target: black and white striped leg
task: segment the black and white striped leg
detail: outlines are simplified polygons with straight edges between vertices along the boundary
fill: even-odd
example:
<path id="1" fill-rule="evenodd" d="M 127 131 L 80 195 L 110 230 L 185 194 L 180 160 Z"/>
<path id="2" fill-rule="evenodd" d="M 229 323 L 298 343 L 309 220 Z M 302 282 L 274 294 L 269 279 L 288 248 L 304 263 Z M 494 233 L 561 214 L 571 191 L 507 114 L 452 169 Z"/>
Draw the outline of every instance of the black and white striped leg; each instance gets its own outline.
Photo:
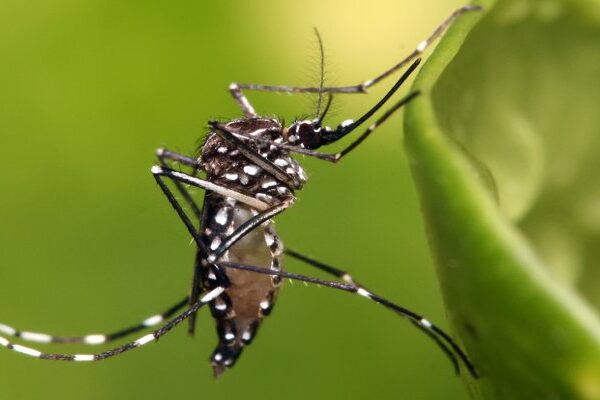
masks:
<path id="1" fill-rule="evenodd" d="M 239 240 L 254 229 L 271 218 L 282 212 L 293 204 L 292 200 L 283 202 L 272 206 L 254 198 L 201 179 L 176 171 L 161 167 L 153 166 L 152 172 L 158 184 L 170 203 L 184 223 L 190 234 L 196 243 L 208 255 L 207 262 L 214 263 L 225 252 Z M 222 195 L 231 197 L 262 211 L 244 223 L 239 226 L 235 231 L 222 242 L 215 242 L 214 248 L 207 249 L 187 215 L 162 178 L 164 176 L 188 184 L 216 192 Z"/>
<path id="2" fill-rule="evenodd" d="M 162 167 L 168 168 L 167 159 L 193 168 L 194 169 L 193 173 L 194 173 L 201 169 L 196 160 L 161 148 L 156 151 L 157 156 Z M 202 217 L 202 211 L 185 186 L 179 181 L 173 180 L 174 185 L 191 209 L 197 220 L 200 221 Z"/>
<path id="3" fill-rule="evenodd" d="M 363 286 L 356 283 L 351 275 L 346 271 L 337 268 L 300 253 L 288 248 L 287 247 L 284 251 L 285 254 L 289 256 L 304 262 L 323 271 L 340 279 L 347 283 L 357 286 Z"/>
<path id="4" fill-rule="evenodd" d="M 230 87 L 230 91 L 236 90 L 234 96 L 240 105 L 244 108 L 243 102 L 238 99 L 245 99 L 246 104 L 249 104 L 241 91 L 243 90 L 296 93 L 366 93 L 367 89 L 391 75 L 421 55 L 437 38 L 441 36 L 450 25 L 460 16 L 468 12 L 480 10 L 481 6 L 468 5 L 457 9 L 450 14 L 426 39 L 419 43 L 413 51 L 399 62 L 379 75 L 355 85 L 335 87 L 298 87 L 278 85 L 246 84 L 231 83 Z M 255 111 L 250 107 L 251 112 Z"/>
<path id="5" fill-rule="evenodd" d="M 226 197 L 230 197 L 238 201 L 248 205 L 256 209 L 263 211 L 269 208 L 268 204 L 255 198 L 213 183 L 182 172 L 176 171 L 169 168 L 158 166 L 152 166 L 151 171 L 160 187 L 163 188 L 165 184 L 162 178 L 164 176 L 169 178 L 174 181 L 178 181 L 189 185 L 214 192 Z"/>
<path id="6" fill-rule="evenodd" d="M 463 363 L 471 375 L 475 378 L 479 377 L 478 373 L 474 366 L 466 354 L 450 336 L 423 316 L 377 295 L 371 291 L 357 285 L 326 280 L 280 271 L 273 270 L 264 268 L 227 261 L 222 261 L 217 264 L 221 267 L 244 270 L 274 276 L 280 276 L 284 278 L 306 282 L 354 293 L 373 301 L 409 320 L 423 331 L 427 331 L 429 336 L 437 338 L 436 343 L 444 342 L 452 351 Z"/>
<path id="7" fill-rule="evenodd" d="M 45 353 L 33 348 L 11 343 L 8 339 L 0 336 L 0 346 L 28 356 L 42 359 L 64 361 L 85 361 L 89 362 L 102 360 L 116 356 L 128 351 L 138 348 L 155 341 L 169 332 L 175 327 L 195 313 L 202 307 L 213 300 L 221 294 L 225 289 L 219 286 L 209 292 L 185 311 L 166 323 L 164 326 L 134 341 L 110 350 L 94 354 L 67 354 Z"/>
<path id="8" fill-rule="evenodd" d="M 179 216 L 197 245 L 205 254 L 209 254 L 208 262 L 213 263 L 236 242 L 242 238 L 252 230 L 262 223 L 283 211 L 291 205 L 291 202 L 286 202 L 270 207 L 268 204 L 254 198 L 201 179 L 179 172 L 162 167 L 154 166 L 152 172 L 159 186 L 168 200 Z M 232 234 L 221 243 L 217 243 L 214 248 L 208 249 L 202 241 L 197 231 L 187 215 L 171 191 L 162 178 L 164 176 L 194 186 L 213 191 L 225 196 L 231 197 L 262 211 L 257 215 L 238 227 Z M 221 273 L 217 278 L 221 278 L 223 284 L 227 285 L 227 278 Z"/>
<path id="9" fill-rule="evenodd" d="M 187 175 L 183 173 L 179 173 L 163 167 L 153 166 L 152 171 L 154 178 L 171 205 L 177 213 L 191 235 L 196 239 L 196 229 L 191 221 L 179 203 L 166 183 L 163 181 L 162 176 L 171 177 L 172 174 L 178 174 Z M 199 240 L 195 240 L 198 247 L 204 248 L 204 244 Z"/>
<path id="10" fill-rule="evenodd" d="M 460 374 L 460 368 L 459 361 L 454 354 L 451 348 L 439 337 L 427 328 L 426 328 L 419 323 L 413 320 L 409 320 L 413 325 L 422 332 L 431 338 L 436 344 L 446 355 L 449 360 L 453 366 L 456 374 Z M 477 377 L 476 374 L 472 376 Z"/>
<path id="11" fill-rule="evenodd" d="M 43 343 L 65 343 L 74 344 L 97 345 L 111 342 L 157 325 L 169 318 L 182 308 L 187 304 L 187 297 L 160 313 L 147 318 L 140 323 L 127 328 L 106 334 L 91 334 L 79 336 L 56 336 L 43 333 L 29 331 L 19 330 L 4 324 L 0 324 L 0 335 L 5 335 L 17 338 L 24 341 Z"/>
<path id="12" fill-rule="evenodd" d="M 181 164 L 191 167 L 198 170 L 202 169 L 201 166 L 196 159 L 174 152 L 168 150 L 163 148 L 156 149 L 157 158 L 161 161 L 161 165 L 162 164 L 166 163 L 166 160 L 170 160 L 175 162 Z"/>
<path id="13" fill-rule="evenodd" d="M 196 250 L 196 253 L 194 261 L 194 269 L 188 303 L 192 304 L 198 300 L 202 293 L 203 289 L 201 284 L 202 276 L 202 267 L 203 253 L 199 246 Z M 189 319 L 188 328 L 188 334 L 192 336 L 195 334 L 196 320 L 196 315 L 192 315 Z M 222 271 L 220 270 L 216 272 L 216 276 L 220 274 L 222 276 Z"/>
<path id="14" fill-rule="evenodd" d="M 337 268 L 290 249 L 286 249 L 285 254 L 304 262 L 307 264 L 336 277 L 343 280 L 345 282 L 368 291 L 368 289 L 363 285 L 355 281 L 353 277 L 346 271 Z M 451 348 L 437 336 L 417 322 L 413 320 L 410 320 L 414 325 L 433 340 L 435 341 L 438 346 L 446 354 L 450 361 L 454 366 L 456 372 L 459 373 L 459 363 Z"/>
<path id="15" fill-rule="evenodd" d="M 250 103 L 247 98 L 243 93 L 239 84 L 231 83 L 229 87 L 229 91 L 244 113 L 245 117 L 254 117 L 257 115 L 253 107 Z"/>
<path id="16" fill-rule="evenodd" d="M 175 162 L 192 168 L 192 175 L 195 175 L 198 170 L 202 170 L 201 166 L 196 159 L 164 149 L 157 149 L 157 155 L 162 167 L 168 168 L 167 160 Z M 201 263 L 201 252 L 198 248 L 194 263 L 194 269 L 191 288 L 189 296 L 188 304 L 193 304 L 198 300 L 202 292 L 201 281 L 202 272 Z M 178 180 L 171 179 L 178 191 L 191 209 L 199 224 L 197 231 L 198 233 L 204 224 L 204 215 L 201 209 L 191 195 L 184 184 Z M 189 316 L 188 331 L 189 335 L 194 335 L 196 323 L 196 314 Z"/>
<path id="17" fill-rule="evenodd" d="M 177 200 L 168 186 L 163 180 L 163 176 L 188 184 L 208 190 L 224 193 L 231 193 L 231 197 L 242 196 L 258 202 L 266 207 L 267 204 L 239 193 L 204 180 L 188 175 L 184 173 L 171 170 L 163 167 L 153 166 L 152 172 L 155 179 L 163 193 L 186 227 L 196 244 L 204 253 L 208 253 L 208 250 L 200 238 L 197 230 Z M 226 275 L 220 268 L 216 267 L 214 269 L 218 283 L 227 287 L 230 285 Z M 199 279 L 196 265 L 194 275 L 194 283 Z M 199 294 L 193 290 L 190 294 L 190 300 Z"/>

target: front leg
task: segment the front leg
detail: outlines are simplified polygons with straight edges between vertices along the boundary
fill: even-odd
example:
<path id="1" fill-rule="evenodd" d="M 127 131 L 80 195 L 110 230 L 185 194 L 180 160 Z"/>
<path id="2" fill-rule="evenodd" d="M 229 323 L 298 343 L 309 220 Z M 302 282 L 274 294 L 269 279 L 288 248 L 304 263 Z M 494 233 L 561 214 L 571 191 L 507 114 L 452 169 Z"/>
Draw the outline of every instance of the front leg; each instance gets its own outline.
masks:
<path id="1" fill-rule="evenodd" d="M 253 107 L 250 103 L 247 98 L 244 94 L 239 84 L 235 83 L 231 83 L 229 87 L 229 91 L 244 113 L 245 117 L 253 117 L 257 116 L 257 115 Z"/>
<path id="2" fill-rule="evenodd" d="M 187 166 L 193 168 L 195 175 L 195 172 L 202 169 L 197 160 L 159 147 L 156 152 L 157 157 L 162 167 L 168 168 L 167 160 L 170 160 Z M 202 211 L 185 186 L 180 182 L 174 179 L 173 182 L 178 191 L 190 207 L 198 222 L 202 221 Z"/>
<path id="3" fill-rule="evenodd" d="M 258 210 L 263 211 L 269 208 L 268 204 L 253 197 L 248 196 L 244 194 L 213 183 L 209 181 L 187 174 L 183 172 L 175 171 L 171 169 L 159 166 L 152 166 L 151 171 L 158 183 L 163 189 L 164 182 L 161 180 L 164 175 L 172 180 L 200 188 L 217 193 L 225 197 L 230 197 L 236 200 L 252 207 Z"/>
<path id="4" fill-rule="evenodd" d="M 201 239 L 199 232 L 183 209 L 171 190 L 162 178 L 167 177 L 176 182 L 187 184 L 217 193 L 226 197 L 230 197 L 253 207 L 259 210 L 268 210 L 269 206 L 265 203 L 252 197 L 247 196 L 241 193 L 223 187 L 202 179 L 188 175 L 182 172 L 175 171 L 159 166 L 153 166 L 152 172 L 156 181 L 163 193 L 186 227 L 196 244 L 205 254 L 209 254 L 207 247 Z M 215 272 L 219 282 L 226 286 L 229 281 L 221 269 L 215 267 Z M 198 268 L 196 264 L 194 279 L 194 286 L 199 281 Z M 199 292 L 193 288 L 190 298 L 193 299 L 198 296 Z"/>
<path id="5" fill-rule="evenodd" d="M 327 87 L 302 87 L 279 85 L 249 84 L 243 84 L 231 83 L 230 90 L 235 99 L 245 112 L 251 112 L 251 116 L 255 115 L 254 110 L 250 105 L 245 96 L 243 95 L 242 90 L 262 91 L 271 92 L 298 93 L 366 93 L 369 88 L 391 75 L 417 58 L 438 38 L 442 35 L 453 22 L 462 15 L 469 12 L 482 10 L 480 6 L 472 5 L 468 5 L 459 8 L 453 11 L 427 38 L 419 43 L 412 52 L 390 68 L 381 73 L 375 77 L 354 85 L 347 86 Z"/>

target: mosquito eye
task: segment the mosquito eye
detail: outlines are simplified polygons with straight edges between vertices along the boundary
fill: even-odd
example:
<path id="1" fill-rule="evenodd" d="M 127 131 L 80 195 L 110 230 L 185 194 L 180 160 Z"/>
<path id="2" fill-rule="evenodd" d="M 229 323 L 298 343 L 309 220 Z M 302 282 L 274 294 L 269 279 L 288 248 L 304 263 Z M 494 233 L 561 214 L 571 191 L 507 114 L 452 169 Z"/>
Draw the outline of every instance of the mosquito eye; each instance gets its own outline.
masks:
<path id="1" fill-rule="evenodd" d="M 321 138 L 318 132 L 313 125 L 307 124 L 300 124 L 297 128 L 297 134 L 299 138 L 300 142 L 304 148 L 309 149 L 315 149 L 321 146 Z"/>

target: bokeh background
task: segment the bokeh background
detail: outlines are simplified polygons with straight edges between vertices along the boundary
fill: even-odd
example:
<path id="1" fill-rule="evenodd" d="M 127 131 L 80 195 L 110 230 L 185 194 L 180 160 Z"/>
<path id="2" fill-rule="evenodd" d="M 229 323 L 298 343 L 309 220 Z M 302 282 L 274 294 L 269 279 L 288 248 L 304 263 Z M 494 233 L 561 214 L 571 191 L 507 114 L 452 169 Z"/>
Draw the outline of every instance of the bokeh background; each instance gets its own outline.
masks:
<path id="1" fill-rule="evenodd" d="M 3 0 L 0 10 L 0 139 L 3 166 L 0 170 L 0 321 L 24 329 L 60 334 L 81 334 L 117 330 L 161 310 L 187 293 L 192 271 L 193 249 L 184 228 L 157 188 L 149 171 L 157 146 L 191 153 L 206 130 L 207 119 L 239 117 L 240 113 L 226 89 L 231 81 L 282 84 L 314 84 L 318 82 L 318 52 L 312 26 L 319 27 L 326 45 L 328 84 L 353 84 L 374 76 L 409 52 L 461 2 L 455 1 L 278 1 L 180 2 L 28 1 Z M 197 335 L 192 339 L 180 328 L 156 344 L 101 363 L 89 364 L 45 362 L 3 350 L 0 356 L 0 399 L 243 398 L 247 399 L 426 398 L 462 399 L 467 394 L 442 353 L 404 320 L 363 299 L 328 289 L 286 283 L 276 308 L 235 368 L 215 382 L 207 360 L 216 342 L 212 320 L 203 313 Z M 339 166 L 308 159 L 302 160 L 311 177 L 294 208 L 277 218 L 278 230 L 288 246 L 351 271 L 360 282 L 447 327 L 411 178 L 401 144 L 401 116 L 396 116 Z M 253 93 L 249 97 L 261 114 L 283 116 L 287 121 L 314 111 L 315 98 Z M 367 95 L 338 96 L 327 123 L 332 125 L 365 111 L 393 84 L 393 78 Z M 288 270 L 315 275 L 311 268 L 289 259 Z M 89 352 L 77 346 L 40 346 L 49 351 Z"/>

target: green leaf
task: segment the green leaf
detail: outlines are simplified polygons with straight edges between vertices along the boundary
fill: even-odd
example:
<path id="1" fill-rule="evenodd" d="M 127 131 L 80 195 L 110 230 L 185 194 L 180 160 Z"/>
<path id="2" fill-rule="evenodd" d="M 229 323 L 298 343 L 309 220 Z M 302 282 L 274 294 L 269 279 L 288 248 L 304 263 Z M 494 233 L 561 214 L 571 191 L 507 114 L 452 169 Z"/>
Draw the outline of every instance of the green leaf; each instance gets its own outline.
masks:
<path id="1" fill-rule="evenodd" d="M 423 93 L 407 107 L 405 118 L 405 144 L 418 190 L 447 310 L 457 334 L 481 373 L 482 379 L 464 378 L 474 398 L 515 399 L 600 399 L 600 319 L 583 297 L 595 302 L 600 291 L 600 178 L 600 107 L 600 2 L 591 0 L 501 1 L 479 1 L 485 10 L 462 16 L 449 30 L 415 80 L 414 89 Z"/>

